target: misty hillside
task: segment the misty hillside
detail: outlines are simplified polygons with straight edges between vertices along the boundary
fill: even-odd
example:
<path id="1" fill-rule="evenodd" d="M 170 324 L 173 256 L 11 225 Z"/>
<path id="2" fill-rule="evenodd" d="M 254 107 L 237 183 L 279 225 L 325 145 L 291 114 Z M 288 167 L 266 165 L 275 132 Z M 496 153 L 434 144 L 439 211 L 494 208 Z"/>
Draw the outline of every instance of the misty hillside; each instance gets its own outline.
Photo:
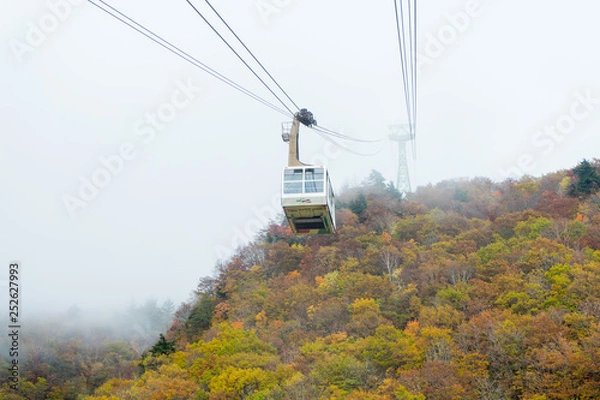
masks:
<path id="1" fill-rule="evenodd" d="M 487 179 L 445 181 L 419 189 L 405 199 L 375 171 L 361 186 L 347 189 L 338 198 L 336 235 L 294 236 L 284 224 L 273 223 L 227 261 L 217 265 L 214 276 L 201 279 L 193 301 L 178 308 L 172 326 L 140 359 L 123 364 L 136 367 L 136 372 L 114 370 L 93 382 L 94 369 L 80 372 L 88 377 L 77 397 L 50 397 L 61 389 L 48 384 L 43 371 L 25 371 L 27 382 L 18 395 L 5 386 L 0 393 L 2 399 L 70 398 L 91 400 L 236 399 L 353 399 L 357 400 L 394 399 L 600 399 L 600 192 L 600 160 L 544 176 L 495 183 Z M 97 363 L 104 365 L 111 363 L 99 353 Z"/>

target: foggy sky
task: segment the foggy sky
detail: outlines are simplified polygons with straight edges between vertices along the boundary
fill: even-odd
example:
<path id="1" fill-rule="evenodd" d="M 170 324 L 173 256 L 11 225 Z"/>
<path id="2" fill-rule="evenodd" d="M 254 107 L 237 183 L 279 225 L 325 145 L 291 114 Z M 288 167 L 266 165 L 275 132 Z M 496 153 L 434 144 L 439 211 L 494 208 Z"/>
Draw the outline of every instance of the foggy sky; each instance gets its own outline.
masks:
<path id="1" fill-rule="evenodd" d="M 23 262 L 22 301 L 26 310 L 63 310 L 75 303 L 83 308 L 118 307 L 153 296 L 185 301 L 201 276 L 211 274 L 217 257 L 241 243 L 277 210 L 281 170 L 287 160 L 287 147 L 280 139 L 280 125 L 286 118 L 236 91 L 170 53 L 85 2 L 37 1 L 0 3 L 0 90 L 0 182 L 3 192 L 0 202 L 0 261 L 4 275 L 10 260 Z M 412 172 L 413 186 L 452 178 L 483 176 L 502 181 L 510 171 L 535 175 L 573 166 L 582 159 L 597 157 L 600 101 L 599 55 L 594 39 L 600 36 L 600 5 L 590 0 L 560 1 L 473 0 L 419 1 L 419 60 L 417 156 Z M 389 125 L 406 122 L 392 2 L 249 0 L 212 2 L 298 104 L 311 110 L 320 124 L 352 136 L 371 139 L 388 138 Z M 109 3 L 160 33 L 213 68 L 272 102 L 276 102 L 184 1 L 158 2 L 113 0 Z M 359 156 L 334 148 L 310 131 L 302 131 L 301 155 L 305 161 L 329 164 L 335 188 L 360 181 L 374 169 L 395 180 L 397 147 L 387 141 L 372 145 L 349 144 L 355 151 L 377 155 Z M 81 188 L 95 177 L 107 185 L 96 192 Z M 148 116 L 175 111 L 168 121 L 149 122 Z M 78 198 L 85 206 L 68 209 L 64 198 Z M 116 173 L 102 177 L 105 162 Z M 53 20 L 49 3 L 60 17 Z M 81 189 L 87 194 L 89 201 L 81 199 Z M 41 27 L 43 36 L 30 33 Z"/>

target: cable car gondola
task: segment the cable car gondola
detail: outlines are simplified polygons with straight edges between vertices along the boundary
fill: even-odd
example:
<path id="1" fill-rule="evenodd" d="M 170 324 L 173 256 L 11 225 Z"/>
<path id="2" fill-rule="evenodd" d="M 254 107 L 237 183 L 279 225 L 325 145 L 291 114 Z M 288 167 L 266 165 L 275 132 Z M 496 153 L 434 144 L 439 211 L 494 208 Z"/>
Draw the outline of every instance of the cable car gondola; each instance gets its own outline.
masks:
<path id="1" fill-rule="evenodd" d="M 301 167 L 287 167 L 283 169 L 282 205 L 292 231 L 298 234 L 322 234 L 335 233 L 335 212 L 334 195 L 327 168 L 318 166 L 305 166 Z"/>
<path id="2" fill-rule="evenodd" d="M 290 130 L 288 126 L 284 126 L 282 137 L 285 142 L 289 142 L 289 154 L 288 167 L 284 168 L 282 176 L 282 206 L 287 219 L 292 230 L 295 234 L 328 234 L 336 232 L 335 219 L 335 201 L 334 192 L 329 177 L 329 173 L 326 167 L 306 165 L 299 161 L 298 136 L 300 122 L 307 126 L 317 124 L 311 113 L 303 109 L 296 114 Z"/>

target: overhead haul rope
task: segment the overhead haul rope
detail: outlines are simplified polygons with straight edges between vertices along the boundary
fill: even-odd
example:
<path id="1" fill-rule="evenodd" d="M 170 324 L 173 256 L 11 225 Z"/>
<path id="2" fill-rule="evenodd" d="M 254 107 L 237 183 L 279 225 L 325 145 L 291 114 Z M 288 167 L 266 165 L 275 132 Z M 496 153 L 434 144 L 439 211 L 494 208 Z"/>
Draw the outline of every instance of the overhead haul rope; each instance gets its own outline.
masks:
<path id="1" fill-rule="evenodd" d="M 105 8 L 91 0 L 87 0 L 92 4 L 98 8 L 157 44 L 202 70 L 244 94 L 274 110 L 288 117 L 294 114 L 282 109 L 257 95 L 216 71 L 162 37 L 126 15 L 102 0 L 95 0 L 107 7 Z"/>
<path id="2" fill-rule="evenodd" d="M 286 106 L 287 111 L 273 104 L 233 81 L 200 61 L 196 58 L 175 45 L 150 29 L 141 24 L 109 4 L 102 0 L 88 0 L 90 3 L 127 26 L 136 31 L 155 43 L 226 84 L 266 106 L 283 115 L 289 117 L 295 114 Z M 379 152 L 368 154 L 357 152 L 333 139 L 334 138 L 358 142 L 369 143 L 379 142 L 382 140 L 371 140 L 359 139 L 348 136 L 320 126 L 312 126 L 311 129 L 315 130 L 317 134 L 330 142 L 351 153 L 364 156 L 377 154 Z M 295 104 L 283 89 L 281 89 L 295 106 Z M 103 6 L 96 3 L 101 3 Z"/>
<path id="3" fill-rule="evenodd" d="M 228 47 L 238 58 L 252 73 L 287 110 L 292 114 L 295 113 L 286 104 L 254 70 L 216 29 L 196 7 L 192 4 L 190 0 L 185 0 L 213 31 Z M 213 10 L 218 15 L 220 19 L 224 22 L 223 20 L 213 7 L 207 2 Z M 243 46 L 250 52 L 245 45 Z M 241 42 L 238 36 L 234 34 Z M 230 30 L 229 26 L 230 25 L 226 24 Z M 268 72 L 266 73 L 271 76 Z"/>
<path id="4" fill-rule="evenodd" d="M 401 61 L 404 95 L 409 126 L 409 131 L 411 139 L 413 139 L 413 146 L 415 146 L 414 140 L 416 136 L 417 112 L 417 11 L 416 0 L 394 0 L 396 22 L 399 51 Z M 406 2 L 406 11 L 404 4 Z"/>
<path id="5" fill-rule="evenodd" d="M 277 99 L 287 110 L 291 112 L 291 110 L 275 93 L 269 86 L 243 58 L 224 37 L 192 3 L 190 0 L 185 0 L 213 31 L 227 46 L 252 73 Z M 244 48 L 274 83 L 277 87 L 287 98 L 298 111 L 298 106 L 258 59 L 254 54 L 221 15 L 213 6 L 209 0 L 204 0 L 210 8 Z M 366 143 L 377 142 L 382 140 L 367 140 L 354 138 L 331 130 L 323 127 L 313 125 L 310 128 L 321 133 L 320 137 L 324 135 L 346 140 Z M 336 142 L 340 147 L 344 146 Z M 349 149 L 347 151 L 353 151 Z"/>
<path id="6" fill-rule="evenodd" d="M 322 127 L 317 125 L 311 127 L 313 130 L 318 131 L 324 134 L 341 139 L 358 142 L 365 143 L 375 143 L 383 141 L 381 140 L 383 139 L 372 140 L 353 138 L 353 137 L 336 132 L 327 128 Z"/>
<path id="7" fill-rule="evenodd" d="M 377 154 L 381 152 L 381 149 L 375 152 L 371 153 L 364 153 L 358 152 L 352 149 L 345 145 L 340 143 L 328 135 L 317 130 L 315 130 L 316 133 L 324 139 L 329 142 L 341 148 L 346 151 L 356 155 L 363 156 L 372 156 Z"/>
<path id="8" fill-rule="evenodd" d="M 269 77 L 276 85 L 287 98 L 294 106 L 298 111 L 300 108 L 291 98 L 288 94 L 275 79 L 267 70 L 261 62 L 257 58 L 254 54 L 246 45 L 219 13 L 212 5 L 208 0 L 205 1 L 213 11 L 225 25 L 229 30 L 252 57 Z"/>

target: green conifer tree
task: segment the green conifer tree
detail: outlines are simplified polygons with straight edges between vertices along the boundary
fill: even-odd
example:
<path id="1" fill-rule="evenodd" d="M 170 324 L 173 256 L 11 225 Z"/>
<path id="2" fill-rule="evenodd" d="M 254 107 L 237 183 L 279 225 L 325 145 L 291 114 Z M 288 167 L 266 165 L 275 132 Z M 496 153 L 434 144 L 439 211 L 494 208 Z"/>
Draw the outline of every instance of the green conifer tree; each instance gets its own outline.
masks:
<path id="1" fill-rule="evenodd" d="M 152 347 L 150 351 L 153 356 L 156 356 L 164 354 L 167 355 L 172 353 L 176 351 L 175 345 L 175 341 L 167 341 L 163 334 L 160 335 L 158 342 Z"/>
<path id="2" fill-rule="evenodd" d="M 592 165 L 585 159 L 573 169 L 573 172 L 578 179 L 570 185 L 568 194 L 572 197 L 584 198 L 588 197 L 596 192 L 600 189 L 600 176 L 598 173 L 597 168 Z"/>

